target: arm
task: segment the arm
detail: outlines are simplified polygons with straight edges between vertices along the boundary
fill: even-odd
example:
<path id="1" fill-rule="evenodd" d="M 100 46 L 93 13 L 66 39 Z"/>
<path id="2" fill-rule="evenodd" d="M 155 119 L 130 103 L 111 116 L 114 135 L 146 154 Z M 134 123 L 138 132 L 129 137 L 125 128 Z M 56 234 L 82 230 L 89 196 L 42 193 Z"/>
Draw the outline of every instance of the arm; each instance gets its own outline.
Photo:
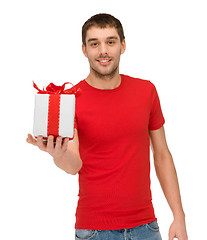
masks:
<path id="1" fill-rule="evenodd" d="M 63 142 L 62 141 L 62 137 L 57 137 L 55 146 L 54 144 L 54 140 L 53 136 L 49 136 L 48 139 L 47 144 L 43 142 L 43 138 L 39 135 L 37 139 L 33 138 L 31 134 L 28 134 L 27 142 L 35 146 L 38 146 L 40 150 L 47 152 L 52 156 L 55 164 L 60 168 L 66 172 L 70 174 L 75 175 L 79 172 L 82 166 L 82 161 L 80 157 L 79 150 L 79 146 L 78 133 L 76 128 L 74 131 L 74 137 L 73 142 L 68 142 L 69 138 L 65 138 Z"/>
<path id="2" fill-rule="evenodd" d="M 181 201 L 179 186 L 177 175 L 172 156 L 168 148 L 165 136 L 164 128 L 163 125 L 160 129 L 154 130 L 149 131 L 151 147 L 153 152 L 154 162 L 156 173 L 164 194 L 169 205 L 172 211 L 174 217 L 174 221 L 170 228 L 169 234 L 170 240 L 175 238 L 187 240 L 187 236 L 185 222 L 185 216 Z"/>

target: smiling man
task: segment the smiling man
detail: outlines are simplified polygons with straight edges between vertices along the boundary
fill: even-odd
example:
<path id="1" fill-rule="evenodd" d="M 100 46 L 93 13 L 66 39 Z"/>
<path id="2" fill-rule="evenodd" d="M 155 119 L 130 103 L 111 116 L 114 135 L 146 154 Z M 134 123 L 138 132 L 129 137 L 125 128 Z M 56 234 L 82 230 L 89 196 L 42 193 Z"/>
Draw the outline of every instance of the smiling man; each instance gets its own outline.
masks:
<path id="1" fill-rule="evenodd" d="M 182 207 L 178 181 L 172 157 L 167 145 L 163 126 L 165 122 L 156 88 L 151 81 L 119 74 L 119 64 L 121 55 L 125 52 L 126 46 L 123 28 L 119 20 L 108 14 L 98 14 L 87 20 L 82 28 L 82 50 L 90 65 L 90 72 L 87 78 L 79 82 L 75 87 L 82 89 L 82 93 L 76 100 L 76 107 L 74 141 L 68 143 L 68 138 L 62 142 L 62 138 L 58 137 L 54 146 L 52 135 L 48 137 L 48 141 L 46 145 L 40 135 L 36 141 L 30 134 L 27 141 L 52 155 L 55 163 L 58 167 L 71 174 L 79 174 L 79 198 L 76 212 L 75 239 L 108 240 L 136 240 L 140 239 L 155 240 L 161 239 L 158 223 L 153 208 L 150 184 L 150 143 L 152 148 L 156 172 L 165 196 L 174 216 L 174 220 L 170 227 L 169 234 L 169 240 L 176 238 L 180 240 L 187 240 L 185 220 L 185 215 Z"/>

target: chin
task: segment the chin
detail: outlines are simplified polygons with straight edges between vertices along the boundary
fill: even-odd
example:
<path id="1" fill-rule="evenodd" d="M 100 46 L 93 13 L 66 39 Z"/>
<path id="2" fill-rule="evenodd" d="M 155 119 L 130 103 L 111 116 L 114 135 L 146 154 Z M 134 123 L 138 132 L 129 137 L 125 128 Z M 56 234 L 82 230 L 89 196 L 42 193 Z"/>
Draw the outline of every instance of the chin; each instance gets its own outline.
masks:
<path id="1" fill-rule="evenodd" d="M 118 69 L 118 67 L 114 68 L 116 69 L 109 69 L 104 71 L 98 70 L 100 69 L 91 68 L 95 74 L 96 76 L 101 78 L 102 76 L 102 78 L 105 77 L 113 77 L 116 73 Z"/>

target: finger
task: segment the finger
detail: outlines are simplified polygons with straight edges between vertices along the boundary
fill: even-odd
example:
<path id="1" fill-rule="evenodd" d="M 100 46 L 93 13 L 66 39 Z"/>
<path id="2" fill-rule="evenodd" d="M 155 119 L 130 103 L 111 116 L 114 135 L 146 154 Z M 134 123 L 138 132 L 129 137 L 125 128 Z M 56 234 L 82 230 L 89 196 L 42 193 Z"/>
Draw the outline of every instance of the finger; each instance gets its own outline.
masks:
<path id="1" fill-rule="evenodd" d="M 53 135 L 49 135 L 47 141 L 47 150 L 49 153 L 53 153 L 52 152 L 54 149 L 54 136 Z"/>
<path id="2" fill-rule="evenodd" d="M 56 139 L 55 150 L 60 151 L 62 147 L 62 137 L 58 136 Z"/>
<path id="3" fill-rule="evenodd" d="M 171 233 L 169 236 L 169 240 L 174 240 L 174 237 Z"/>
<path id="4" fill-rule="evenodd" d="M 38 136 L 37 139 L 37 146 L 38 146 L 40 150 L 45 151 L 46 151 L 46 146 L 43 141 L 43 136 Z"/>
<path id="5" fill-rule="evenodd" d="M 68 146 L 69 138 L 65 138 L 62 145 L 62 150 L 65 151 L 66 151 Z"/>
<path id="6" fill-rule="evenodd" d="M 31 134 L 28 134 L 28 138 L 26 140 L 29 144 L 33 144 L 35 147 L 37 144 L 37 142 L 35 138 L 33 138 Z"/>

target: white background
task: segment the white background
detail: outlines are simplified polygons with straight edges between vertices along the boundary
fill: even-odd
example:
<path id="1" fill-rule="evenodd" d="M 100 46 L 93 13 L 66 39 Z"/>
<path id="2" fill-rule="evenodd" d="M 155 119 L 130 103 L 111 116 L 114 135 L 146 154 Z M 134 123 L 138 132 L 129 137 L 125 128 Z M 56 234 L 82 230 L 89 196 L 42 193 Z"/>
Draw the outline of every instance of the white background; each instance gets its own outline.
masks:
<path id="1" fill-rule="evenodd" d="M 32 133 L 35 90 L 32 86 L 32 79 L 41 88 L 52 82 L 61 85 L 67 80 L 75 84 L 88 75 L 89 67 L 87 60 L 81 52 L 81 27 L 88 18 L 97 13 L 106 12 L 116 16 L 122 23 L 125 31 L 127 50 L 121 58 L 120 73 L 149 80 L 155 84 L 159 95 L 163 112 L 166 122 L 164 126 L 168 145 L 173 157 L 177 172 L 186 219 L 189 240 L 204 239 L 206 222 L 206 167 L 206 143 L 207 101 L 206 88 L 207 44 L 206 25 L 207 19 L 205 1 L 178 0 L 172 1 L 165 0 L 149 1 L 82 1 L 24 0 L 14 1 L 1 1 L 0 8 L 0 62 L 1 144 L 0 173 L 0 239 L 7 240 L 17 239 L 26 240 L 46 239 L 55 240 L 74 240 L 75 213 L 78 196 L 78 175 L 72 176 L 57 168 L 49 155 L 26 143 L 27 133 Z M 151 174 L 153 203 L 163 239 L 168 239 L 168 231 L 173 219 L 172 213 L 169 207 L 156 177 L 152 157 Z"/>

